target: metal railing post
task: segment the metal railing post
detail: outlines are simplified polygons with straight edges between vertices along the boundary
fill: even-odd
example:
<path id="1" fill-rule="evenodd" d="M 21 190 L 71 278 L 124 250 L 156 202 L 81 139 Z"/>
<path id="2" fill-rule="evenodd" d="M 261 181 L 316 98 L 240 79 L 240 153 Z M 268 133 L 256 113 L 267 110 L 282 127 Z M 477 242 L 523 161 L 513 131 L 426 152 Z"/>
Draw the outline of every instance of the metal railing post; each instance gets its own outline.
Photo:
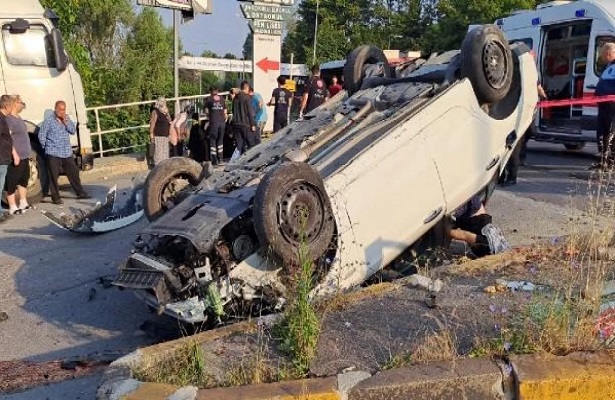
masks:
<path id="1" fill-rule="evenodd" d="M 100 122 L 99 113 L 98 109 L 95 109 L 95 114 L 97 130 L 99 147 L 99 154 L 102 159 L 104 156 L 103 146 L 101 130 Z"/>

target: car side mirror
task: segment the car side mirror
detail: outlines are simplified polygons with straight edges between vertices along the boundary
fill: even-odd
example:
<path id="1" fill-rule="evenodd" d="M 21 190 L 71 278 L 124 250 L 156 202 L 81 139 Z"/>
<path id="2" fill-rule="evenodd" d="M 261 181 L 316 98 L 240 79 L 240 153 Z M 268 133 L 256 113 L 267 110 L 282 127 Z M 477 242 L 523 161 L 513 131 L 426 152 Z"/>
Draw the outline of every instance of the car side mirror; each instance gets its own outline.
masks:
<path id="1" fill-rule="evenodd" d="M 54 54 L 54 58 L 57 70 L 61 72 L 65 71 L 67 69 L 69 61 L 65 51 L 61 32 L 56 28 L 51 30 L 49 35 L 49 39 L 52 50 Z"/>

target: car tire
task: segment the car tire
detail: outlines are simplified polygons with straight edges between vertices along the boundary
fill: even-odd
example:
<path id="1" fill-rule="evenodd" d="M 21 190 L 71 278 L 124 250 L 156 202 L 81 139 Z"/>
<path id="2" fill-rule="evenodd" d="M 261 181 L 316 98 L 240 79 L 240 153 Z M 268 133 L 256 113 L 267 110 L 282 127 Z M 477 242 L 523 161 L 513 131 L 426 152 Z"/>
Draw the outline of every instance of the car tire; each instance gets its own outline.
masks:
<path id="1" fill-rule="evenodd" d="M 570 151 L 578 151 L 582 150 L 585 146 L 585 143 L 568 143 L 564 144 L 565 148 Z"/>
<path id="2" fill-rule="evenodd" d="M 29 159 L 30 172 L 27 189 L 27 200 L 29 204 L 37 204 L 43 200 L 43 191 L 40 178 L 40 173 L 41 169 L 39 168 L 37 156 L 36 152 L 31 152 L 30 161 Z"/>
<path id="3" fill-rule="evenodd" d="M 328 250 L 334 236 L 335 224 L 330 202 L 319 173 L 311 166 L 305 163 L 297 162 L 288 162 L 268 172 L 258 186 L 254 200 L 254 208 L 253 215 L 255 232 L 262 248 L 276 259 L 285 264 L 296 265 L 303 261 L 303 255 L 299 253 L 304 242 L 310 260 L 317 260 Z M 307 211 L 307 219 L 303 222 L 300 213 L 302 209 Z"/>
<path id="4" fill-rule="evenodd" d="M 474 29 L 467 34 L 463 42 L 461 52 L 461 76 L 469 79 L 472 84 L 476 96 L 481 104 L 488 104 L 495 103 L 503 99 L 508 93 L 511 87 L 513 78 L 513 61 L 511 49 L 502 31 L 494 25 L 485 25 Z"/>
<path id="5" fill-rule="evenodd" d="M 365 75 L 365 67 L 369 65 L 383 64 L 382 72 L 381 76 L 388 78 L 391 77 L 391 69 L 384 53 L 380 48 L 372 45 L 363 45 L 353 50 L 347 57 L 343 72 L 344 82 L 345 88 L 349 95 L 351 95 L 361 89 Z"/>
<path id="6" fill-rule="evenodd" d="M 196 186 L 201 181 L 203 172 L 203 166 L 191 159 L 183 157 L 173 157 L 160 162 L 149 174 L 146 180 L 144 190 L 144 211 L 147 218 L 150 222 L 155 220 L 165 213 L 169 209 L 165 205 L 176 192 L 173 192 L 169 185 L 179 180 L 186 180 L 190 186 Z"/>

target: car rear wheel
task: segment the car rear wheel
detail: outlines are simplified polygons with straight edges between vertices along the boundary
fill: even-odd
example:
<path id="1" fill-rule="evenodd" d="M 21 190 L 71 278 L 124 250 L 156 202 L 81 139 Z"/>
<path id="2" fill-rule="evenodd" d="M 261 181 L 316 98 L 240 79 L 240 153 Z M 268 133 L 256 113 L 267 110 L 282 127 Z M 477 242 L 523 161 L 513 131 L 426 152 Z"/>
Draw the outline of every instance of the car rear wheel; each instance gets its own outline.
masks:
<path id="1" fill-rule="evenodd" d="M 509 92 L 513 78 L 513 61 L 511 49 L 502 31 L 494 25 L 485 25 L 474 29 L 467 34 L 463 42 L 461 52 L 461 76 L 469 79 L 472 84 L 477 98 L 481 104 L 488 103 L 495 103 L 503 99 Z"/>
<path id="2" fill-rule="evenodd" d="M 369 76 L 391 77 L 391 69 L 384 53 L 380 48 L 372 45 L 363 45 L 355 49 L 348 55 L 343 73 L 345 88 L 350 96 L 361 88 L 364 79 Z"/>
<path id="3" fill-rule="evenodd" d="M 154 221 L 180 201 L 182 191 L 184 193 L 197 185 L 202 180 L 203 167 L 194 160 L 182 157 L 173 157 L 160 162 L 149 174 L 145 182 L 144 195 L 144 211 L 149 221 Z"/>
<path id="4" fill-rule="evenodd" d="M 261 246 L 283 263 L 297 265 L 307 257 L 310 261 L 318 259 L 328 250 L 334 234 L 335 224 L 330 202 L 325 190 L 323 182 L 318 172 L 310 165 L 298 162 L 289 162 L 269 171 L 259 185 L 254 200 L 254 227 Z"/>

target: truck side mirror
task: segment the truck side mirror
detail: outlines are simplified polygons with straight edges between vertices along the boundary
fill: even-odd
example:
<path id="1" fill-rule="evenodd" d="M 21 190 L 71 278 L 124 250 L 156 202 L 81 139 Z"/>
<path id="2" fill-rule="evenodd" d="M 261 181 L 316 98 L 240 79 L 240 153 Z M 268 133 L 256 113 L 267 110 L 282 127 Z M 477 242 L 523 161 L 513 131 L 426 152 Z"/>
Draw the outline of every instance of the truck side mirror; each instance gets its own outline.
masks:
<path id="1" fill-rule="evenodd" d="M 62 36 L 60 31 L 56 28 L 51 30 L 49 37 L 50 43 L 54 54 L 54 58 L 57 70 L 61 72 L 65 71 L 67 69 L 69 61 L 65 51 Z"/>

